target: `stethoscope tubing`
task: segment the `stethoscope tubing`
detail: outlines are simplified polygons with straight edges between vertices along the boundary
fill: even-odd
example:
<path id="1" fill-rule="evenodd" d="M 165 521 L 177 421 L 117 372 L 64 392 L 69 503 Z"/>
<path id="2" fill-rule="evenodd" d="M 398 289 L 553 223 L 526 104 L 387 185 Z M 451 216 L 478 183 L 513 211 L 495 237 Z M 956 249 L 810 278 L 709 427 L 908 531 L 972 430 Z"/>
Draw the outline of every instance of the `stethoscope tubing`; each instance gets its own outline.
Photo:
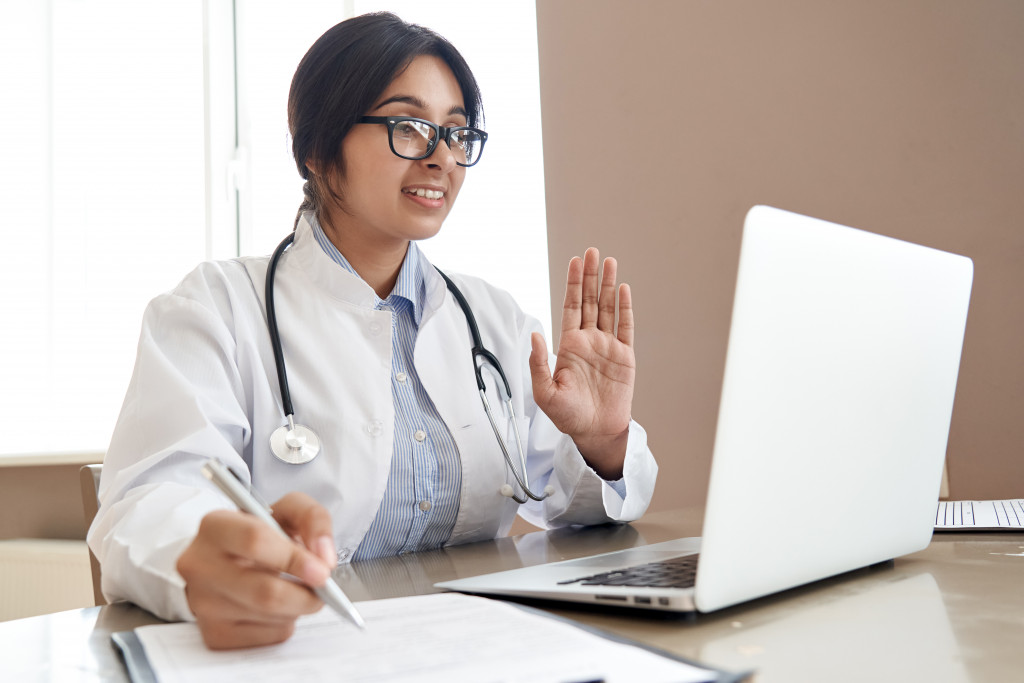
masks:
<path id="1" fill-rule="evenodd" d="M 482 358 L 497 372 L 503 383 L 506 397 L 511 398 L 510 386 L 500 363 L 496 357 L 487 349 L 483 345 L 477 322 L 470 306 L 461 291 L 448 276 L 435 266 L 435 270 L 439 273 L 444 280 L 448 289 L 453 295 L 465 315 L 468 327 L 473 343 L 471 351 L 474 361 L 475 375 L 479 390 L 484 391 L 485 387 L 478 358 Z"/>
<path id="2" fill-rule="evenodd" d="M 523 495 L 517 495 L 507 483 L 501 490 L 501 494 L 521 504 L 530 499 L 541 501 L 554 491 L 549 485 L 542 494 L 536 494 L 530 489 L 523 447 L 511 399 L 511 389 L 502 367 L 496 356 L 483 346 L 478 324 L 466 298 L 452 280 L 435 266 L 464 314 L 473 344 L 471 351 L 478 388 L 486 415 L 498 442 L 504 459 Z M 277 431 L 287 453 L 278 453 L 274 446 L 275 438 L 271 439 L 272 452 L 280 459 L 295 464 L 309 462 L 319 451 L 319 437 L 307 427 L 294 424 L 294 414 L 274 302 L 274 288 L 277 265 L 285 250 L 293 243 L 295 236 L 293 231 L 277 247 L 269 260 L 265 283 L 267 325 L 275 361 L 283 408 L 288 424 Z M 494 419 L 486 394 L 486 389 L 481 370 L 484 364 L 489 365 L 501 379 L 505 393 L 503 399 L 511 419 L 520 462 L 518 470 L 513 462 L 507 446 Z M 306 455 L 306 447 L 312 448 L 312 455 Z M 298 429 L 303 435 L 296 439 Z M 294 439 L 296 445 L 287 446 Z"/>
<path id="3" fill-rule="evenodd" d="M 281 394 L 283 411 L 287 417 L 291 418 L 294 414 L 280 336 L 276 316 L 276 310 L 274 300 L 274 286 L 277 264 L 282 254 L 294 240 L 295 235 L 293 231 L 282 241 L 273 253 L 268 265 L 267 275 L 265 279 L 265 294 L 267 321 L 268 330 L 272 346 Z"/>

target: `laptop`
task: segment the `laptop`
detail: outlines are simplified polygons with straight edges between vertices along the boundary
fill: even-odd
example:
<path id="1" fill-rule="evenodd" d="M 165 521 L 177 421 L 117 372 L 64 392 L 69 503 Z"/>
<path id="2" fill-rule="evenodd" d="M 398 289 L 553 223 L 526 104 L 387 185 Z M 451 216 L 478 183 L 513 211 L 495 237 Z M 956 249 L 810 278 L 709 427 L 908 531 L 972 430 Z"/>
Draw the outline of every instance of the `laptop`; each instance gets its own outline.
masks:
<path id="1" fill-rule="evenodd" d="M 973 262 L 965 257 L 766 206 L 754 206 L 745 220 L 702 536 L 439 583 L 438 588 L 478 594 L 605 604 L 656 610 L 709 612 L 921 550 L 931 542 L 973 278 Z M 678 565 L 675 578 L 657 578 L 664 566 Z"/>

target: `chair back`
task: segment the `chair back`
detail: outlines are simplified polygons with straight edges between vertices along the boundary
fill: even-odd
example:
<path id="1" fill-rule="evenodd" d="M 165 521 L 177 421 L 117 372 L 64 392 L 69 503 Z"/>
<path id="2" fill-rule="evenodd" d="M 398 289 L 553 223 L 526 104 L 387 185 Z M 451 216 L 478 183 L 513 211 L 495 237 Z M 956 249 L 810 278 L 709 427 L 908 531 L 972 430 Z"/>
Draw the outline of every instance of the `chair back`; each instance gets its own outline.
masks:
<path id="1" fill-rule="evenodd" d="M 80 470 L 80 481 L 84 514 L 87 528 L 90 527 L 98 511 L 99 504 L 98 493 L 102 468 L 102 464 L 91 464 L 83 466 Z M 107 604 L 101 589 L 101 565 L 90 548 L 89 551 L 94 597 L 96 606 Z"/>

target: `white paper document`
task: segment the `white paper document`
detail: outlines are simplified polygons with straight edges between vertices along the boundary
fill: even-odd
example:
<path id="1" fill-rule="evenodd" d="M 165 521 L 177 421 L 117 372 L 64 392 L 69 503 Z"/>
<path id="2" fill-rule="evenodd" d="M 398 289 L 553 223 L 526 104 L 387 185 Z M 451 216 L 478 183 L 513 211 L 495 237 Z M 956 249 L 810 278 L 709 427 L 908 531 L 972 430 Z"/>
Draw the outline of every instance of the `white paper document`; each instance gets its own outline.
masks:
<path id="1" fill-rule="evenodd" d="M 1024 499 L 1006 499 L 1008 500 L 962 501 L 940 501 L 938 505 L 934 530 L 1011 530 L 1024 531 Z"/>
<path id="2" fill-rule="evenodd" d="M 292 681 L 345 681 L 349 683 L 431 681 L 485 683 L 574 683 L 599 680 L 605 683 L 623 683 L 636 681 L 674 683 L 718 680 L 717 672 L 680 662 L 634 646 L 613 641 L 565 622 L 494 600 L 452 593 L 446 593 L 361 602 L 357 605 L 367 624 L 363 631 L 326 609 L 299 620 L 294 636 L 280 645 L 232 651 L 211 651 L 204 646 L 198 628 L 192 622 L 139 627 L 135 630 L 159 683 L 195 683 L 243 680 L 249 683 Z"/>

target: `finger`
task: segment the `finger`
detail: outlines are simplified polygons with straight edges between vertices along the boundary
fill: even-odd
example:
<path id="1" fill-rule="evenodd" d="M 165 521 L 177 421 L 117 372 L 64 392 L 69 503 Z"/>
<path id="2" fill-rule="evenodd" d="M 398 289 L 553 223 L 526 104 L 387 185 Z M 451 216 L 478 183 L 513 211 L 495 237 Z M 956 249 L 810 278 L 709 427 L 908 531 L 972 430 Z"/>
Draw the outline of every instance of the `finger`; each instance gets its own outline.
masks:
<path id="1" fill-rule="evenodd" d="M 202 637 L 207 647 L 212 650 L 223 650 L 253 647 L 276 644 L 283 642 L 291 636 L 295 629 L 295 620 L 284 622 L 273 623 L 261 622 L 241 622 L 225 620 L 198 621 Z"/>
<path id="2" fill-rule="evenodd" d="M 600 298 L 598 306 L 599 311 L 598 316 L 597 327 L 602 331 L 614 334 L 615 330 L 617 262 L 614 258 L 609 257 L 604 260 L 600 289 Z"/>
<path id="3" fill-rule="evenodd" d="M 584 258 L 582 292 L 581 321 L 580 327 L 582 329 L 596 326 L 598 317 L 598 300 L 599 296 L 598 287 L 599 279 L 598 275 L 600 254 L 596 248 L 587 248 Z"/>
<path id="4" fill-rule="evenodd" d="M 279 574 L 232 560 L 227 566 L 198 577 L 186 571 L 181 574 L 187 578 L 186 591 L 189 603 L 198 620 L 218 620 L 277 623 L 294 620 L 300 615 L 314 613 L 324 606 L 317 596 L 306 586 Z"/>
<path id="5" fill-rule="evenodd" d="M 578 257 L 573 257 L 570 261 L 568 270 L 565 297 L 563 305 L 562 324 L 562 331 L 580 329 L 581 319 L 583 275 L 583 261 Z"/>
<path id="6" fill-rule="evenodd" d="M 274 517 L 289 535 L 300 538 L 305 546 L 316 554 L 331 568 L 336 567 L 338 561 L 334 543 L 331 517 L 327 510 L 308 495 L 293 491 L 276 502 L 273 507 Z"/>
<path id="7" fill-rule="evenodd" d="M 631 347 L 633 346 L 634 338 L 634 318 L 631 297 L 631 291 L 628 284 L 622 283 L 619 287 L 618 308 L 619 318 L 618 325 L 617 338 L 623 343 Z"/>
<path id="8" fill-rule="evenodd" d="M 531 351 L 529 362 L 535 402 L 543 409 L 547 398 L 552 390 L 553 381 L 548 361 L 547 348 L 542 334 L 534 332 L 531 336 Z"/>
<path id="9" fill-rule="evenodd" d="M 224 514 L 212 513 L 203 518 L 200 529 L 202 535 L 204 525 L 209 527 L 208 536 L 211 542 L 228 554 L 268 571 L 289 573 L 310 586 L 321 586 L 329 578 L 331 567 L 320 558 L 298 543 L 281 535 L 266 523 L 251 515 L 230 511 L 222 511 Z"/>
<path id="10" fill-rule="evenodd" d="M 322 607 L 322 603 L 308 587 L 282 577 L 278 571 L 265 567 L 245 557 L 225 543 L 225 538 L 230 538 L 256 520 L 237 511 L 216 511 L 203 518 L 197 536 L 179 557 L 176 567 L 185 582 L 185 593 L 190 607 L 198 621 L 223 620 L 257 622 L 276 622 L 294 620 L 297 616 L 314 612 Z"/>

